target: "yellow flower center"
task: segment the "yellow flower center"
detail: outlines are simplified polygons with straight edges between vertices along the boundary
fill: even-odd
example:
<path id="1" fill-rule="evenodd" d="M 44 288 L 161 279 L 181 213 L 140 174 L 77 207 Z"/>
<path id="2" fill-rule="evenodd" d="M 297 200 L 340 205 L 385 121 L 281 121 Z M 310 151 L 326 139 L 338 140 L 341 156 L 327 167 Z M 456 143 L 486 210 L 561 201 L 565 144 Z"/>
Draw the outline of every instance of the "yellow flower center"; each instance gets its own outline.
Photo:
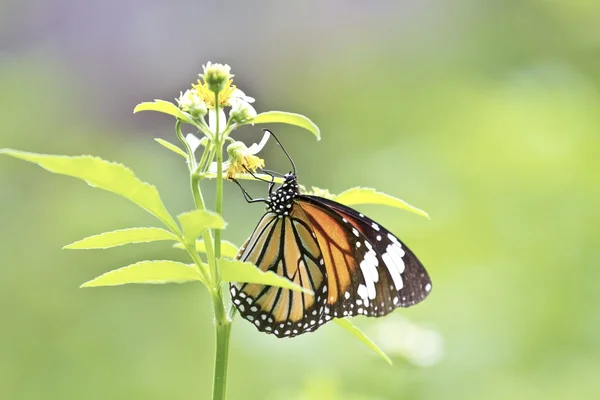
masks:
<path id="1" fill-rule="evenodd" d="M 258 169 L 263 168 L 265 164 L 263 159 L 260 158 L 253 155 L 245 155 L 245 156 L 233 158 L 227 170 L 227 179 L 233 179 L 238 175 L 243 173 L 247 173 L 247 170 L 254 172 Z"/>
<path id="2" fill-rule="evenodd" d="M 205 81 L 203 84 L 200 79 L 199 79 L 197 84 L 192 84 L 192 88 L 195 89 L 198 95 L 206 104 L 208 108 L 213 109 L 215 108 L 215 93 L 209 90 L 208 86 Z M 219 107 L 231 106 L 230 101 L 233 93 L 237 86 L 233 85 L 231 79 L 226 82 L 223 90 L 219 94 Z"/>

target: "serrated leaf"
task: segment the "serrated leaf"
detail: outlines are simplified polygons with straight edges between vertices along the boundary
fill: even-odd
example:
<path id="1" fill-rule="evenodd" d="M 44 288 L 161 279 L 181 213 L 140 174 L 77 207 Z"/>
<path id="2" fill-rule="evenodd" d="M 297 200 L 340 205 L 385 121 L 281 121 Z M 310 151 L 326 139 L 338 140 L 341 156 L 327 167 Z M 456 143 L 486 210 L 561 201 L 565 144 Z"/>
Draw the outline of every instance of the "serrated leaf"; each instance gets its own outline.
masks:
<path id="1" fill-rule="evenodd" d="M 152 284 L 181 283 L 193 281 L 203 281 L 199 271 L 193 266 L 178 262 L 166 260 L 158 260 L 156 261 L 143 261 L 108 272 L 96 278 L 81 285 L 83 287 L 115 286 L 119 285 L 135 283 L 142 284 Z"/>
<path id="2" fill-rule="evenodd" d="M 234 244 L 225 240 L 221 240 L 221 256 L 229 258 L 235 258 L 239 250 Z M 196 251 L 202 253 L 206 253 L 206 249 L 205 244 L 203 240 L 196 240 L 195 245 Z M 179 249 L 185 249 L 185 246 L 181 243 L 177 243 L 172 246 Z"/>
<path id="3" fill-rule="evenodd" d="M 183 229 L 184 238 L 187 243 L 193 243 L 202 233 L 208 229 L 225 229 L 226 224 L 222 217 L 216 213 L 204 210 L 194 210 L 179 215 L 178 217 Z"/>
<path id="4" fill-rule="evenodd" d="M 254 283 L 285 288 L 304 292 L 312 295 L 313 292 L 300 286 L 277 274 L 271 271 L 265 272 L 261 271 L 258 267 L 251 263 L 228 259 L 220 258 L 219 261 L 219 265 L 222 281 L 235 282 Z"/>
<path id="5" fill-rule="evenodd" d="M 164 229 L 152 227 L 144 227 L 140 228 L 131 228 L 112 231 L 90 236 L 76 242 L 70 244 L 63 247 L 63 249 L 105 249 L 128 244 L 169 240 L 178 241 L 179 239 L 172 233 Z"/>
<path id="6" fill-rule="evenodd" d="M 259 114 L 253 119 L 244 123 L 245 124 L 279 123 L 292 125 L 304 128 L 316 136 L 317 140 L 320 140 L 320 131 L 317 125 L 307 117 L 301 114 L 278 111 L 267 111 Z"/>
<path id="7" fill-rule="evenodd" d="M 387 356 L 383 350 L 382 350 L 369 338 L 357 327 L 348 319 L 344 318 L 338 319 L 337 318 L 333 320 L 336 323 L 354 336 L 374 351 L 390 365 L 393 365 L 391 359 Z"/>
<path id="8" fill-rule="evenodd" d="M 356 187 L 347 190 L 341 193 L 334 198 L 335 201 L 346 205 L 371 204 L 386 205 L 406 210 L 425 217 L 429 219 L 429 215 L 424 211 L 417 208 L 409 204 L 404 201 L 371 188 Z"/>
<path id="9" fill-rule="evenodd" d="M 121 164 L 109 162 L 93 156 L 78 156 L 72 157 L 66 156 L 37 154 L 9 149 L 2 149 L 0 152 L 26 161 L 32 162 L 51 172 L 81 179 L 87 182 L 90 186 L 97 187 L 122 196 L 148 211 L 176 233 L 180 230 L 160 199 L 160 195 L 155 187 L 138 179 L 131 170 Z"/>
<path id="10" fill-rule="evenodd" d="M 167 141 L 160 138 L 155 138 L 154 140 L 161 145 L 171 151 L 185 158 L 185 159 L 189 159 L 186 153 L 181 149 L 175 145 Z"/>
<path id="11" fill-rule="evenodd" d="M 194 125 L 196 124 L 189 114 L 185 113 L 174 104 L 173 103 L 158 99 L 153 102 L 143 102 L 139 104 L 135 107 L 133 112 L 134 114 L 141 111 L 154 111 L 164 113 L 175 117 L 187 123 Z"/>

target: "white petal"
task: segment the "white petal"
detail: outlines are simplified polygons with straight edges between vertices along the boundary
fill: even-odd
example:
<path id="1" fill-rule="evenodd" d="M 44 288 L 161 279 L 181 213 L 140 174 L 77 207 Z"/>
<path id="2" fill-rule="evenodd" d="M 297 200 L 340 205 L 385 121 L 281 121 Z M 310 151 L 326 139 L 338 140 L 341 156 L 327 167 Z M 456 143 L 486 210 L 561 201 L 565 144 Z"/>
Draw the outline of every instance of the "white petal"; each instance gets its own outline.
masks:
<path id="1" fill-rule="evenodd" d="M 210 109 L 208 112 L 208 124 L 210 131 L 214 133 L 214 132 L 216 129 L 216 124 L 215 111 L 214 109 Z"/>
<path id="2" fill-rule="evenodd" d="M 234 89 L 231 95 L 232 100 L 235 99 L 239 99 L 248 103 L 251 103 L 255 101 L 255 99 L 249 96 L 245 95 L 245 93 L 239 89 L 237 88 L 235 89 Z"/>
<path id="3" fill-rule="evenodd" d="M 216 116 L 215 111 L 214 109 L 210 109 L 208 113 L 208 123 L 210 131 L 214 134 L 216 133 Z M 222 129 L 226 126 L 226 116 L 222 108 L 219 108 L 219 118 L 220 122 L 219 126 L 221 130 Z"/>
<path id="4" fill-rule="evenodd" d="M 193 153 L 194 151 L 195 153 L 196 149 L 200 146 L 200 139 L 197 138 L 194 134 L 190 133 L 186 135 L 185 139 L 189 145 Z"/>
<path id="5" fill-rule="evenodd" d="M 264 135 L 259 144 L 253 143 L 248 149 L 248 150 L 251 154 L 255 155 L 263 149 L 271 135 L 269 131 L 265 131 Z"/>
<path id="6" fill-rule="evenodd" d="M 253 119 L 256 118 L 257 114 L 256 110 L 248 103 L 246 103 L 247 108 L 246 110 L 246 114 L 249 118 Z"/>
<path id="7" fill-rule="evenodd" d="M 210 173 L 216 174 L 217 172 L 217 164 L 216 162 L 212 162 L 209 166 L 208 171 Z M 226 172 L 231 162 L 227 161 L 223 163 L 223 172 Z"/>

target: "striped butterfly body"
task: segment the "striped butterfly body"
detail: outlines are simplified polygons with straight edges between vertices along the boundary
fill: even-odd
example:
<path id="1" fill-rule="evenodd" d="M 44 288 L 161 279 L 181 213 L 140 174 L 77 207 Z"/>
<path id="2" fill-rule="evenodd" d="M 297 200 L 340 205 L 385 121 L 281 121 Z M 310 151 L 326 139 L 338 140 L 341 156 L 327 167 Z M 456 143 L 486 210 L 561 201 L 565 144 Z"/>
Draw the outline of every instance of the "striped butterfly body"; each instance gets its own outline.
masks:
<path id="1" fill-rule="evenodd" d="M 277 287 L 248 283 L 230 285 L 232 300 L 242 317 L 254 324 L 260 331 L 283 337 L 292 337 L 314 330 L 332 319 L 360 315 L 376 317 L 384 316 L 399 307 L 409 307 L 425 299 L 431 290 L 431 282 L 425 269 L 413 253 L 393 234 L 356 210 L 322 197 L 300 194 L 295 173 L 286 174 L 284 183 L 265 200 L 267 210 L 252 234 L 237 255 L 238 260 L 251 262 L 264 271 L 272 271 L 311 291 L 314 295 Z"/>

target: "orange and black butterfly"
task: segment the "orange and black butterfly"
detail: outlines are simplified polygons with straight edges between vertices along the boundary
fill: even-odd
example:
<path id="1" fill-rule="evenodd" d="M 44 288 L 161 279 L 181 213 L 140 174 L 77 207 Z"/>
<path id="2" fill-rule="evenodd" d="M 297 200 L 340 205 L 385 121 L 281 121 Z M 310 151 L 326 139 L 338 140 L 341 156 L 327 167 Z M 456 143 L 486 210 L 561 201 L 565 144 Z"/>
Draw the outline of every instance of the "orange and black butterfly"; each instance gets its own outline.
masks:
<path id="1" fill-rule="evenodd" d="M 241 188 L 248 202 L 265 202 L 267 210 L 237 256 L 238 260 L 251 262 L 264 271 L 272 271 L 313 292 L 313 295 L 278 287 L 249 283 L 235 283 L 230 286 L 233 304 L 237 307 L 241 316 L 256 326 L 259 331 L 282 337 L 292 337 L 315 330 L 332 319 L 361 315 L 375 317 L 384 316 L 399 307 L 409 307 L 424 300 L 431 291 L 431 281 L 424 267 L 406 245 L 384 227 L 353 209 L 326 198 L 300 193 L 294 166 L 293 172 L 285 175 L 283 183 L 274 191 L 274 182 L 270 180 L 269 195 L 267 199 L 253 199 Z"/>

